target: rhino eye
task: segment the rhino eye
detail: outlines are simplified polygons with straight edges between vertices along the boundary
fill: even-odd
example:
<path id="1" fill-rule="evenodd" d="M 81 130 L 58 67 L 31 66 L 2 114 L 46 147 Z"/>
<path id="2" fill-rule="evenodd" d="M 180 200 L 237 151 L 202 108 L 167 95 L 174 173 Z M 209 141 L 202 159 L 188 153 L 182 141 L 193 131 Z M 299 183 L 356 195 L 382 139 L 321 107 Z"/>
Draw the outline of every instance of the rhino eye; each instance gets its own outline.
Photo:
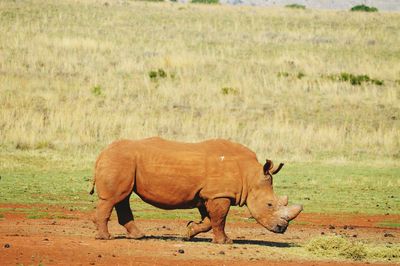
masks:
<path id="1" fill-rule="evenodd" d="M 267 207 L 272 207 L 274 205 L 271 203 L 266 204 L 269 206 Z"/>

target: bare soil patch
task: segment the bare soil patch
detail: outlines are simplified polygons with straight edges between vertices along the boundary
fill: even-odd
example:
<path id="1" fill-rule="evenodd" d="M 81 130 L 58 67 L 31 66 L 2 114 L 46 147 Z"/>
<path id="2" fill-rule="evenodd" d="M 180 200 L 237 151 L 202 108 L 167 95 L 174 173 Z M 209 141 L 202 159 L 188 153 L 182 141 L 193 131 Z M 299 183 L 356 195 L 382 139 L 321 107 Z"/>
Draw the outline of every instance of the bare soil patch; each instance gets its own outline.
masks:
<path id="1" fill-rule="evenodd" d="M 191 241 L 183 241 L 182 237 L 187 221 L 165 220 L 140 220 L 136 222 L 146 235 L 146 239 L 138 240 L 125 239 L 124 234 L 124 228 L 118 225 L 114 216 L 110 222 L 110 231 L 116 236 L 115 240 L 106 241 L 94 240 L 95 228 L 90 218 L 90 214 L 66 210 L 67 219 L 28 219 L 20 212 L 3 212 L 3 217 L 0 221 L 0 260 L 3 265 L 29 264 L 60 265 L 171 265 L 265 265 L 336 265 L 363 265 L 358 263 L 335 261 L 315 261 L 297 260 L 292 257 L 286 258 L 278 252 L 266 253 L 265 249 L 273 247 L 278 250 L 300 245 L 313 237 L 323 234 L 342 234 L 364 240 L 386 243 L 400 243 L 400 228 L 383 228 L 376 225 L 382 222 L 390 220 L 396 221 L 400 220 L 399 215 L 379 215 L 375 216 L 357 215 L 344 215 L 300 214 L 297 223 L 292 224 L 284 235 L 273 234 L 260 226 L 254 221 L 250 222 L 245 221 L 231 222 L 227 224 L 227 232 L 234 241 L 234 245 L 219 245 L 211 244 L 211 233 L 203 234 Z M 1 208 L 22 207 L 26 208 L 29 206 L 20 206 L 0 205 Z"/>

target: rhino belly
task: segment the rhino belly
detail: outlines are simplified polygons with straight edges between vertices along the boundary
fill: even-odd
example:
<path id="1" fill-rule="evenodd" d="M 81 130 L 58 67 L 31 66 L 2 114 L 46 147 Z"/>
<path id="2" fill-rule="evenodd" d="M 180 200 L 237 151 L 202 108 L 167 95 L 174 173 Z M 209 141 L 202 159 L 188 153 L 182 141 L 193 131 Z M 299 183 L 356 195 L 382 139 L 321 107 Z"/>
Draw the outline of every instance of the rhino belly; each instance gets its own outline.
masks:
<path id="1" fill-rule="evenodd" d="M 141 177 L 137 178 L 134 191 L 142 200 L 156 207 L 164 209 L 187 209 L 197 207 L 200 201 L 199 194 L 202 186 L 195 180 L 191 180 L 187 178 L 179 177 L 170 177 L 155 176 L 151 177 Z"/>

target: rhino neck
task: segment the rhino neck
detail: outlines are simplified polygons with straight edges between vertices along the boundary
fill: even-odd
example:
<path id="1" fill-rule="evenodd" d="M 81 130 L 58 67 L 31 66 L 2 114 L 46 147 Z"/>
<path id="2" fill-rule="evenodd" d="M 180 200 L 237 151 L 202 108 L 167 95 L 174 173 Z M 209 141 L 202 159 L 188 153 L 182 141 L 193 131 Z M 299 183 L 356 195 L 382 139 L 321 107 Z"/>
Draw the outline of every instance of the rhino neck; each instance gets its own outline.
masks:
<path id="1" fill-rule="evenodd" d="M 255 185 L 259 180 L 259 172 L 262 171 L 262 165 L 257 162 L 251 161 L 243 161 L 238 163 L 239 167 L 241 173 L 240 173 L 242 181 L 242 190 L 239 199 L 236 200 L 236 204 L 237 204 L 241 207 L 246 204 L 247 204 L 247 199 L 250 192 Z"/>

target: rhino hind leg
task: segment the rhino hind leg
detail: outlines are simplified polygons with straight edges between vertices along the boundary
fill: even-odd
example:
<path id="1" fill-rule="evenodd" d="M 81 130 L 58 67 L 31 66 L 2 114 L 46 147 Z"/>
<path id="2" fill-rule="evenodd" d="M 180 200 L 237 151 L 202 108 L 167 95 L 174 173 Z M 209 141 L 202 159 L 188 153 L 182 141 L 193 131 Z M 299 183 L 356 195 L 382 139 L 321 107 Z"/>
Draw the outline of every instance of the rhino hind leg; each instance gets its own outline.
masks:
<path id="1" fill-rule="evenodd" d="M 105 240 L 112 239 L 111 235 L 109 234 L 108 227 L 108 222 L 111 215 L 112 210 L 114 206 L 110 201 L 99 199 L 96 209 L 96 212 L 94 221 L 96 225 L 98 232 L 97 236 L 96 234 L 96 239 L 100 239 Z"/>
<path id="2" fill-rule="evenodd" d="M 220 244 L 229 244 L 233 242 L 226 234 L 224 229 L 227 215 L 232 201 L 228 198 L 218 198 L 216 199 L 209 200 L 206 202 L 206 206 L 214 236 L 212 242 Z"/>
<path id="3" fill-rule="evenodd" d="M 201 215 L 201 221 L 197 223 L 192 221 L 188 223 L 187 228 L 185 239 L 189 240 L 196 236 L 197 234 L 210 231 L 211 229 L 211 222 L 209 216 L 208 218 L 208 213 L 206 208 L 203 204 L 198 208 Z"/>
<path id="4" fill-rule="evenodd" d="M 122 201 L 116 204 L 115 207 L 117 213 L 118 219 L 119 224 L 125 227 L 127 231 L 127 238 L 132 239 L 139 239 L 144 237 L 144 234 L 140 232 L 140 231 L 136 226 L 134 222 L 134 218 L 130 207 L 130 201 L 129 203 L 130 193 L 129 195 L 125 197 Z"/>

